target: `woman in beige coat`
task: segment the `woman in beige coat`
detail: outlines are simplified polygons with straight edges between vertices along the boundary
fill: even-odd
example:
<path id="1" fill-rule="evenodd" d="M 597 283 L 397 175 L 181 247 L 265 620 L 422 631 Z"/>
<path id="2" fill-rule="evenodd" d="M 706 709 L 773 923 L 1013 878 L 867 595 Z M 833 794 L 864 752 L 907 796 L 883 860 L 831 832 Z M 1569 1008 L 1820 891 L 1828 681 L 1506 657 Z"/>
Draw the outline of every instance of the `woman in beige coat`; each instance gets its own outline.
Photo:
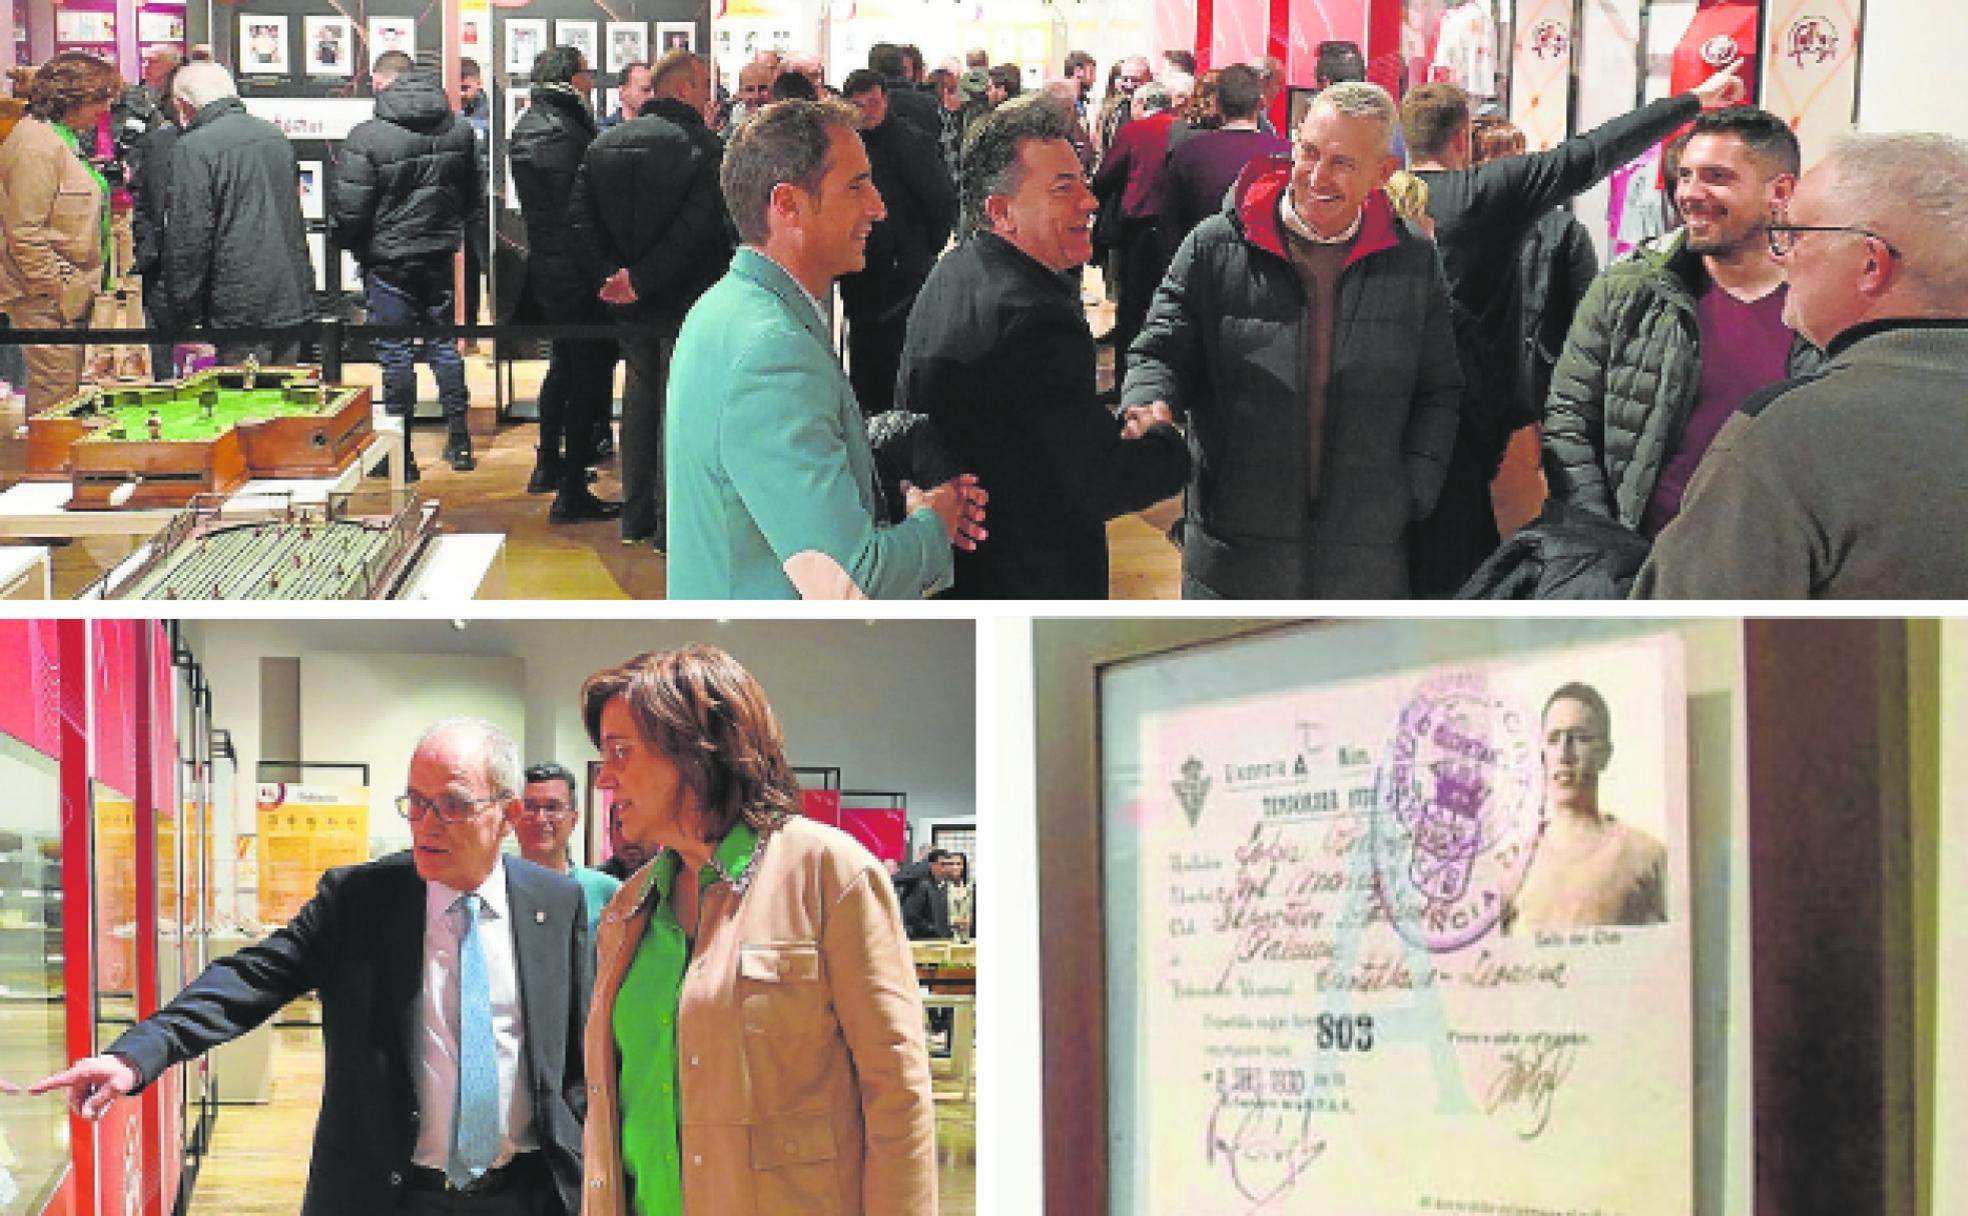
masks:
<path id="1" fill-rule="evenodd" d="M 106 184 L 80 149 L 93 144 L 99 122 L 122 83 L 110 64 L 82 52 L 63 52 L 35 71 L 29 90 L 27 113 L 0 147 L 0 307 L 17 329 L 73 328 L 85 322 L 103 281 L 107 238 L 105 219 Z M 83 346 L 26 346 L 28 411 L 38 411 L 77 391 L 85 352 Z"/>
<path id="2" fill-rule="evenodd" d="M 800 797 L 777 722 L 759 686 L 734 659 L 712 647 L 645 654 L 590 677 L 582 692 L 586 726 L 604 757 L 599 779 L 628 838 L 662 851 L 618 892 L 601 916 L 594 997 L 585 1038 L 590 1100 L 585 1130 L 587 1216 L 935 1216 L 934 1116 L 919 993 L 895 895 L 880 863 L 847 835 L 800 817 Z"/>

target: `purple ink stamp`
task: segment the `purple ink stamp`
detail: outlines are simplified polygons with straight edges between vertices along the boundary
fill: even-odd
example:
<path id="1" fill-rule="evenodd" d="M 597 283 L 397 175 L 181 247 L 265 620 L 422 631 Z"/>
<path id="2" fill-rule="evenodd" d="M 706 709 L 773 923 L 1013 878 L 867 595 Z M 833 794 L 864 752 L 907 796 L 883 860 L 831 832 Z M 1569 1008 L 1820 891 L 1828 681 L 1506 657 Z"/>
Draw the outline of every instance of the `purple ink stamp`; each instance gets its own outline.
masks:
<path id="1" fill-rule="evenodd" d="M 1405 939 L 1434 953 L 1463 949 L 1490 932 L 1522 882 L 1536 835 L 1542 796 L 1536 719 L 1492 692 L 1478 673 L 1461 671 L 1432 678 L 1403 707 L 1377 772 L 1373 840 L 1376 886 L 1388 918 Z"/>

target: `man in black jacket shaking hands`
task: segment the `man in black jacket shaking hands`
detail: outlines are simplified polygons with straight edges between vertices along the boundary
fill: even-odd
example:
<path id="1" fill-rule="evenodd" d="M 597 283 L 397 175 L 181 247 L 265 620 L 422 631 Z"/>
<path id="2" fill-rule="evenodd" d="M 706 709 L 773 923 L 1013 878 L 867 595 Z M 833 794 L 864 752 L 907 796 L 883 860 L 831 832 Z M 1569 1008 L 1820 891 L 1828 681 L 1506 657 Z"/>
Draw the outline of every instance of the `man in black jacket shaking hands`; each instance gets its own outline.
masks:
<path id="1" fill-rule="evenodd" d="M 953 596 L 972 598 L 1105 598 L 1109 592 L 1105 522 L 1178 492 L 1189 474 L 1189 456 L 1165 409 L 1139 408 L 1123 427 L 1096 399 L 1095 348 L 1071 273 L 1091 259 L 1091 227 L 1098 204 L 1086 186 L 1070 137 L 1074 118 L 1068 105 L 1043 94 L 1008 102 L 978 121 L 967 140 L 963 171 L 965 240 L 929 273 L 909 319 L 898 390 L 898 406 L 931 416 L 963 468 L 973 470 L 992 492 L 992 536 L 973 551 L 957 550 Z"/>

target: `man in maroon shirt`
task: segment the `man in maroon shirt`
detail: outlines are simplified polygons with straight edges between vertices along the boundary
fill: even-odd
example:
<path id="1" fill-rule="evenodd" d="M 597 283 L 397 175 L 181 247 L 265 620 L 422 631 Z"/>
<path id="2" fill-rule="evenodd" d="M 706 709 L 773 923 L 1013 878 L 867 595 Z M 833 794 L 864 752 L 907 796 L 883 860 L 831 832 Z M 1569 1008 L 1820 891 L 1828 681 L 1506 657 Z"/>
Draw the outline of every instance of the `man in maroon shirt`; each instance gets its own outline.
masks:
<path id="1" fill-rule="evenodd" d="M 1175 120 L 1170 92 L 1161 84 L 1149 83 L 1137 88 L 1133 97 L 1134 119 L 1120 128 L 1092 181 L 1093 194 L 1103 201 L 1116 193 L 1121 193 L 1120 279 L 1114 330 L 1115 383 L 1118 387 L 1124 377 L 1128 348 L 1143 326 L 1154 292 L 1167 267 L 1157 229 L 1163 206 L 1162 186 L 1170 130 Z"/>
<path id="2" fill-rule="evenodd" d="M 1163 202 L 1159 230 L 1165 257 L 1172 259 L 1186 234 L 1205 218 L 1222 210 L 1227 193 L 1248 163 L 1261 157 L 1289 155 L 1289 143 L 1281 137 L 1258 130 L 1257 118 L 1263 102 L 1262 78 L 1254 68 L 1235 64 L 1220 72 L 1217 101 L 1224 120 L 1222 126 L 1181 142 L 1168 157 L 1163 184 Z"/>
<path id="3" fill-rule="evenodd" d="M 1645 248 L 1595 281 L 1581 305 L 1554 373 L 1546 412 L 1545 447 L 1553 494 L 1571 505 L 1605 515 L 1651 538 L 1674 519 L 1689 481 L 1721 426 L 1754 391 L 1816 367 L 1819 353 L 1784 324 L 1784 270 L 1770 252 L 1765 231 L 1771 212 L 1783 209 L 1795 188 L 1800 159 L 1796 137 L 1781 119 L 1760 109 L 1736 107 L 1701 114 L 1684 146 L 1674 192 L 1686 226 L 1657 247 Z"/>

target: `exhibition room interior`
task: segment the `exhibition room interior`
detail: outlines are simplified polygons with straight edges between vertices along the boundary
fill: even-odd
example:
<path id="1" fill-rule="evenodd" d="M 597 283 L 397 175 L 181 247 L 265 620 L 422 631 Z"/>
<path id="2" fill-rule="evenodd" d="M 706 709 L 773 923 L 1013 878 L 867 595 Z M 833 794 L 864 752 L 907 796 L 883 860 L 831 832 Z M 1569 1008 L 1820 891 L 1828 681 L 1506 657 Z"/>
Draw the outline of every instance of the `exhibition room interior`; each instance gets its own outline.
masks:
<path id="1" fill-rule="evenodd" d="M 713 646 L 749 672 L 777 720 L 798 788 L 798 816 L 840 829 L 844 850 L 897 867 L 934 847 L 963 854 L 973 884 L 978 860 L 975 623 L 965 620 L 69 620 L 0 620 L 0 771 L 10 807 L 0 818 L 0 1080 L 26 1085 L 107 1044 L 171 997 L 210 960 L 265 939 L 313 895 L 324 870 L 395 854 L 411 846 L 414 829 L 398 809 L 419 737 L 440 718 L 484 718 L 513 736 L 521 765 L 557 762 L 570 772 L 579 813 L 566 845 L 575 866 L 601 867 L 614 848 L 602 806 L 615 795 L 583 723 L 582 681 L 644 653 Z M 0 1213 L 288 1213 L 299 1205 L 325 1085 L 321 1004 L 307 997 L 283 1007 L 270 1024 L 176 1069 L 96 1122 L 70 1116 L 57 1096 L 0 1097 Z M 976 1211 L 976 934 L 966 919 L 960 936 L 909 943 L 922 1004 L 940 1211 Z"/>
<path id="2" fill-rule="evenodd" d="M 370 0 L 354 10 L 316 0 L 22 0 L 0 12 L 0 33 L 23 68 L 70 50 L 100 55 L 135 83 L 151 50 L 202 50 L 234 74 L 248 110 L 287 133 L 303 185 L 301 211 L 317 315 L 351 326 L 366 322 L 363 274 L 333 230 L 335 168 L 352 129 L 374 113 L 367 63 L 382 50 L 402 49 L 437 60 L 450 87 L 466 57 L 482 69 L 487 189 L 474 224 L 485 253 L 458 254 L 459 320 L 491 325 L 512 319 L 532 252 L 508 157 L 512 127 L 531 102 L 533 53 L 559 42 L 591 52 L 593 111 L 614 112 L 625 65 L 680 45 L 707 56 L 724 91 L 760 50 L 812 56 L 835 87 L 881 42 L 917 45 L 932 68 L 981 50 L 995 65 L 1016 64 L 1027 92 L 1061 76 L 1068 52 L 1090 53 L 1101 77 L 1127 55 L 1190 51 L 1207 68 L 1277 56 L 1288 93 L 1273 104 L 1281 121 L 1307 101 L 1321 44 L 1355 42 L 1380 78 L 1426 82 L 1445 13 L 1470 11 L 1469 0 L 1329 0 L 1312 6 L 1248 0 L 983 0 L 973 5 L 752 0 L 737 6 L 674 0 L 529 0 L 528 4 Z M 464 349 L 476 467 L 459 473 L 438 456 L 447 442 L 430 373 L 419 370 L 421 482 L 402 484 L 401 429 L 380 405 L 380 375 L 368 337 L 346 330 L 342 341 L 307 339 L 301 363 L 370 398 L 374 428 L 335 444 L 331 466 L 211 479 L 203 455 L 151 472 L 126 463 L 95 473 L 99 498 L 70 479 L 63 455 L 14 432 L 33 425 L 17 370 L 0 402 L 0 593 L 65 599 L 92 589 L 136 593 L 167 538 L 174 566 L 204 538 L 165 533 L 189 498 L 160 491 L 191 484 L 232 502 L 233 526 L 278 530 L 282 506 L 365 487 L 351 512 L 380 522 L 419 498 L 389 580 L 342 592 L 402 598 L 568 599 L 662 598 L 670 559 L 607 520 L 552 522 L 546 495 L 528 491 L 535 467 L 546 344 L 537 337 L 488 337 Z M 1534 149 L 1592 129 L 1673 88 L 1672 66 L 1692 49 L 1751 54 L 1767 77 L 1756 100 L 1800 126 L 1814 150 L 1835 130 L 1960 130 L 1959 116 L 1932 105 L 1931 84 L 1951 71 L 1949 43 L 1930 35 L 1937 2 L 1873 4 L 1857 37 L 1862 5 L 1736 0 L 1487 0 L 1498 105 L 1526 128 Z M 1180 553 L 1165 540 L 1179 509 L 1172 497 L 1111 522 L 1109 594 L 1114 599 L 1171 599 L 1180 592 Z M 1546 494 L 1531 435 L 1523 431 L 1493 486 L 1491 509 L 1504 536 L 1536 516 Z M 1621 194 L 1603 182 L 1570 204 L 1602 262 L 1625 251 Z M 1113 328 L 1115 293 L 1096 270 L 1080 281 L 1092 333 Z M 595 491 L 608 500 L 624 496 L 624 461 L 617 455 L 597 464 Z M 128 299 L 100 319 L 114 329 L 143 324 L 143 308 Z M 128 385 L 164 380 L 181 370 L 146 355 Z M 174 591 L 177 599 L 212 597 L 218 583 L 201 572 Z M 1744 22 L 1710 39 L 1701 36 L 1717 8 Z M 1100 387 L 1112 390 L 1113 351 L 1100 349 Z M 261 591 L 294 599 L 303 581 L 287 578 Z M 159 431 L 170 434 L 180 406 L 166 398 Z M 1626 165 L 1617 179 L 1644 185 L 1653 173 Z M 115 506 L 104 502 L 140 477 L 143 489 Z M 140 344 L 103 343 L 96 352 L 144 353 Z M 619 412 L 623 388 L 611 378 L 610 397 Z M 1787 36 L 1790 55 L 1770 53 Z"/>
<path id="3" fill-rule="evenodd" d="M 1040 1162 L 1010 1198 L 1017 1210 L 1052 1213 L 1574 1211 L 1751 1216 L 1829 1211 L 1942 1215 L 1963 1210 L 1952 1161 L 1963 1147 L 1962 1058 L 1962 759 L 1968 748 L 1968 626 L 1959 620 L 1156 620 L 1038 620 L 1028 640 L 1035 701 L 1002 712 L 1034 721 L 1035 806 L 998 824 L 993 849 L 1037 855 L 1036 870 L 1001 873 L 994 1001 L 994 1032 L 1041 1044 L 1043 1084 L 1013 1075 L 1010 1099 L 1044 1115 L 988 1131 L 993 1150 Z M 1631 868 L 1573 846 L 1588 819 L 1646 863 Z"/>

